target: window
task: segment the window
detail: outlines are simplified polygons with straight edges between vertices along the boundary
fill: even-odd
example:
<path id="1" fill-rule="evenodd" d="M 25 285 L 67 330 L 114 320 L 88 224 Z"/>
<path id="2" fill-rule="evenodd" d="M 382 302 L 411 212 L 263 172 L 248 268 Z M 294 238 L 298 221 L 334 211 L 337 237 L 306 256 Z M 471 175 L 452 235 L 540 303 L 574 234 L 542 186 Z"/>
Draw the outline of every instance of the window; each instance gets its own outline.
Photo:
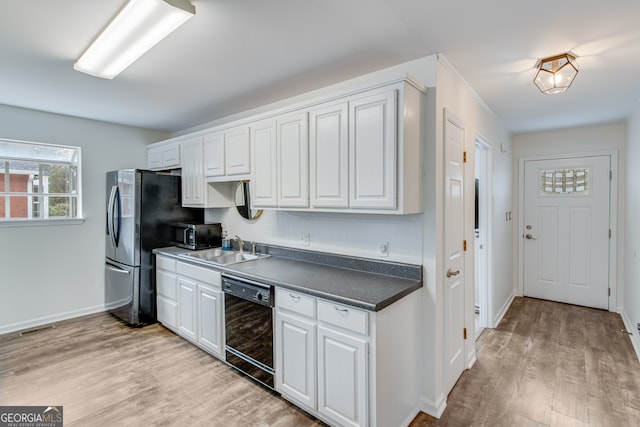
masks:
<path id="1" fill-rule="evenodd" d="M 590 168 L 586 167 L 578 168 L 546 170 L 541 171 L 541 188 L 543 195 L 554 194 L 566 195 L 573 194 L 589 195 L 589 182 Z"/>
<path id="2" fill-rule="evenodd" d="M 81 218 L 80 169 L 80 148 L 76 147 L 6 140 L 0 139 L 0 221 L 77 219 Z"/>

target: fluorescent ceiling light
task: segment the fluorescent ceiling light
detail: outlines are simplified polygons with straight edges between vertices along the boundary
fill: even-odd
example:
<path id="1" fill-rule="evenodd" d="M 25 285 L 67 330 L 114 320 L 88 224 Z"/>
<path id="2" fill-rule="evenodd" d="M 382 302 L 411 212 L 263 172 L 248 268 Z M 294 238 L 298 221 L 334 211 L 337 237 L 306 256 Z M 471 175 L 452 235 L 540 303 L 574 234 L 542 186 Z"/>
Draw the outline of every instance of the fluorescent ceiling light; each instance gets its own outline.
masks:
<path id="1" fill-rule="evenodd" d="M 151 48 L 195 14 L 195 7 L 187 0 L 131 0 L 126 5 L 107 27 L 87 49 L 74 65 L 74 69 L 95 76 L 108 79 L 112 79 Z"/>

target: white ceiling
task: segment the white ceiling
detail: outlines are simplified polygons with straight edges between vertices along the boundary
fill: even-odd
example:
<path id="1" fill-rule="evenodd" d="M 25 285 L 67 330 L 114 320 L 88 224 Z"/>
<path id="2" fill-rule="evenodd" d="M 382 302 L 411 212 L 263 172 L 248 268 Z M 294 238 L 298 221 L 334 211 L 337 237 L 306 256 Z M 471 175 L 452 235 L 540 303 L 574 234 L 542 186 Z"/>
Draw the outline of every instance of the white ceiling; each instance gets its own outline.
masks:
<path id="1" fill-rule="evenodd" d="M 0 103 L 170 132 L 180 130 L 396 64 L 435 53 L 442 53 L 513 133 L 625 120 L 640 99 L 640 1 L 634 0 L 539 0 L 535 2 L 496 0 L 192 0 L 197 14 L 113 80 L 104 80 L 73 71 L 74 61 L 127 0 L 23 0 L 0 2 Z M 537 59 L 567 51 L 575 52 L 581 70 L 572 87 L 561 95 L 542 95 L 532 83 Z"/>

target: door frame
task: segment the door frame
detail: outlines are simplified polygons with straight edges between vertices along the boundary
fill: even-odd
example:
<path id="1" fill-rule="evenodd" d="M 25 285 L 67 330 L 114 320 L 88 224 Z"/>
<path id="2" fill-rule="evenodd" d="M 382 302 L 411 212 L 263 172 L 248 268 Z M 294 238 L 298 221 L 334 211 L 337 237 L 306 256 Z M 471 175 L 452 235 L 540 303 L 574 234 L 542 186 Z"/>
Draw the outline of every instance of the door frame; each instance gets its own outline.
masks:
<path id="1" fill-rule="evenodd" d="M 484 234 L 485 252 L 484 259 L 485 267 L 483 276 L 484 285 L 479 291 L 479 308 L 480 310 L 479 321 L 481 328 L 495 328 L 496 326 L 491 322 L 493 310 L 491 302 L 493 294 L 492 284 L 492 256 L 493 250 L 492 240 L 493 230 L 491 218 L 493 218 L 493 155 L 494 145 L 486 138 L 476 132 L 474 142 L 474 160 L 473 164 L 474 172 L 477 167 L 478 156 L 476 147 L 480 146 L 484 152 L 483 170 L 480 177 L 481 187 L 483 191 L 479 200 L 479 205 L 485 208 L 480 212 L 484 215 L 479 216 L 480 230 L 484 229 Z M 474 275 L 474 279 L 473 288 L 475 293 L 475 280 L 479 279 Z M 476 262 L 481 261 L 476 259 L 474 254 L 474 268 Z"/>
<path id="2" fill-rule="evenodd" d="M 618 165 L 618 151 L 612 150 L 610 151 L 603 151 L 576 153 L 542 155 L 519 157 L 519 181 L 518 186 L 519 190 L 518 229 L 518 233 L 516 237 L 518 240 L 518 292 L 520 296 L 524 296 L 524 237 L 525 232 L 524 217 L 524 205 L 525 201 L 524 182 L 525 172 L 524 167 L 526 161 L 545 160 L 554 160 L 567 158 L 584 157 L 610 156 L 611 162 L 610 197 L 609 202 L 609 227 L 611 231 L 611 237 L 609 241 L 609 282 L 610 294 L 608 300 L 609 312 L 618 312 L 622 309 L 618 307 L 617 300 L 618 289 L 617 276 L 618 267 L 617 258 L 618 230 L 617 226 L 618 206 L 618 176 L 619 172 Z"/>

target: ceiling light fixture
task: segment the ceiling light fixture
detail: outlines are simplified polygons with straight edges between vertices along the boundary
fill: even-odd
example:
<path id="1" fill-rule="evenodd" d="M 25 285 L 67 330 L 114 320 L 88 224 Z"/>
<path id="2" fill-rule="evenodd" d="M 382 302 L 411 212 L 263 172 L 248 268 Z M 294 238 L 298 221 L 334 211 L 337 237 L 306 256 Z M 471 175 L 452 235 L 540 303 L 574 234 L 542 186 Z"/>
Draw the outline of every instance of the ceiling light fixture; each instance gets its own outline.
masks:
<path id="1" fill-rule="evenodd" d="M 578 73 L 578 68 L 575 56 L 569 53 L 562 54 L 542 59 L 537 64 L 538 70 L 534 79 L 536 85 L 544 94 L 551 94 L 560 93 L 566 91 L 570 86 Z"/>
<path id="2" fill-rule="evenodd" d="M 87 49 L 74 65 L 74 69 L 101 78 L 112 79 L 169 34 L 185 22 L 195 14 L 195 7 L 187 0 L 130 0 L 115 18 Z"/>

